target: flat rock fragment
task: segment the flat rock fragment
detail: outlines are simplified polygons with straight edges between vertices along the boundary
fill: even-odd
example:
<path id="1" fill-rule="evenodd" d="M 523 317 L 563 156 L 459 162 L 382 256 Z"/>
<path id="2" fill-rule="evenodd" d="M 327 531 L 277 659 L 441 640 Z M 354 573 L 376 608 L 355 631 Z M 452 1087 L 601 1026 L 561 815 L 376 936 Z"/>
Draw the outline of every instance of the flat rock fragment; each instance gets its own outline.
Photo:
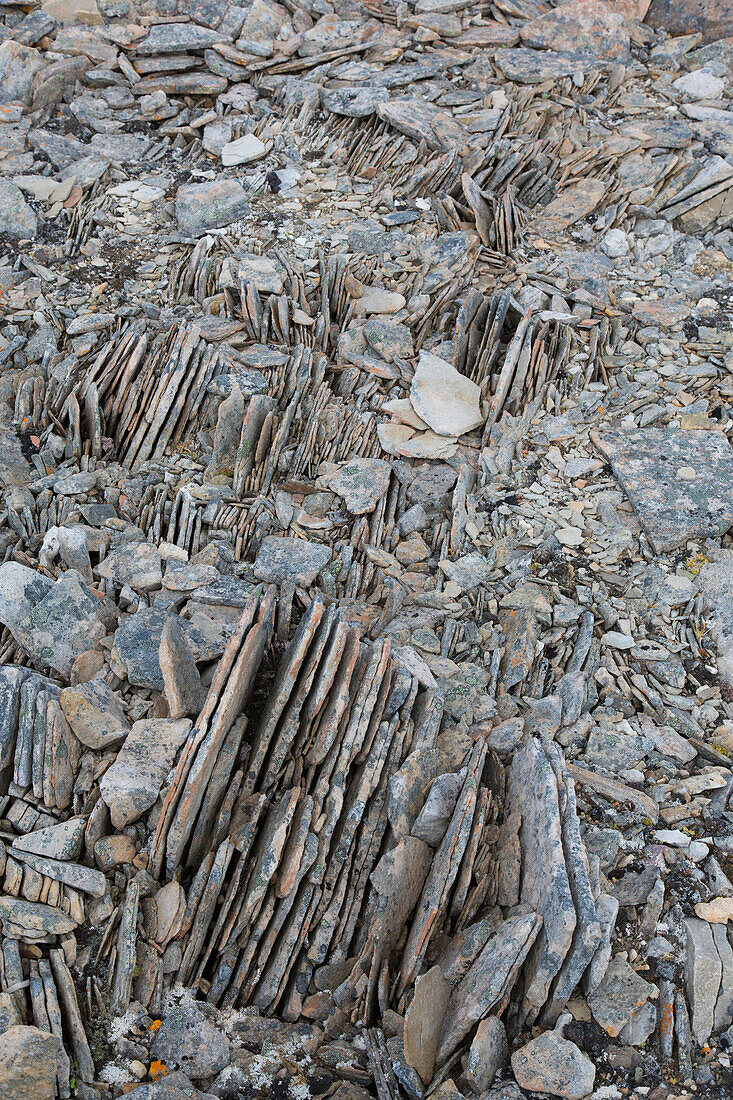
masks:
<path id="1" fill-rule="evenodd" d="M 138 721 L 133 725 L 117 758 L 100 782 L 100 792 L 109 808 L 113 824 L 118 829 L 135 820 L 153 804 L 179 749 L 191 728 L 191 720 L 185 719 L 150 719 Z"/>
<path id="2" fill-rule="evenodd" d="M 722 975 L 721 959 L 713 938 L 712 926 L 704 920 L 691 917 L 685 919 L 685 976 L 687 993 L 692 1015 L 691 1021 L 693 1034 L 697 1042 L 702 1044 L 708 1041 L 715 1025 L 715 1012 Z"/>
<path id="3" fill-rule="evenodd" d="M 533 1091 L 544 1092 L 570 1100 L 581 1100 L 592 1092 L 596 1070 L 590 1059 L 573 1043 L 552 1032 L 547 1032 L 523 1046 L 511 1056 L 512 1069 L 518 1082 L 522 1087 Z"/>
<path id="4" fill-rule="evenodd" d="M 432 1079 L 436 1053 L 444 1014 L 450 999 L 450 986 L 438 965 L 416 980 L 414 996 L 405 1018 L 404 1043 L 404 1051 L 406 1063 L 418 1071 L 424 1084 L 428 1084 Z"/>
<path id="5" fill-rule="evenodd" d="M 629 50 L 629 36 L 624 17 L 597 0 L 580 0 L 571 7 L 563 5 L 546 14 L 526 22 L 520 29 L 520 36 L 523 43 L 532 48 L 559 51 L 586 51 L 593 56 L 613 58 L 623 57 Z"/>
<path id="6" fill-rule="evenodd" d="M 331 558 L 331 550 L 327 547 L 316 543 L 303 540 L 270 536 L 264 540 L 258 552 L 254 565 L 255 574 L 260 580 L 279 584 L 286 582 L 303 585 L 312 584 L 322 569 L 327 565 Z"/>
<path id="7" fill-rule="evenodd" d="M 373 511 L 386 494 L 390 484 L 391 468 L 388 462 L 377 459 L 356 459 L 346 464 L 333 476 L 329 479 L 329 488 L 343 498 L 349 512 L 354 515 L 364 515 Z"/>
<path id="8" fill-rule="evenodd" d="M 729 491 L 733 483 L 733 450 L 721 433 L 714 431 L 701 433 L 649 428 L 640 430 L 605 431 L 597 436 L 597 445 L 610 462 L 623 489 L 627 493 L 647 537 L 655 550 L 660 553 L 682 547 L 688 539 L 723 535 L 733 523 L 733 511 L 728 502 Z M 680 471 L 693 470 L 694 478 L 683 478 Z"/>
<path id="9" fill-rule="evenodd" d="M 437 434 L 443 436 L 458 437 L 482 425 L 484 420 L 480 407 L 480 392 L 478 386 L 457 371 L 454 367 L 430 353 L 421 352 L 418 366 L 410 386 L 410 399 L 416 413 Z"/>

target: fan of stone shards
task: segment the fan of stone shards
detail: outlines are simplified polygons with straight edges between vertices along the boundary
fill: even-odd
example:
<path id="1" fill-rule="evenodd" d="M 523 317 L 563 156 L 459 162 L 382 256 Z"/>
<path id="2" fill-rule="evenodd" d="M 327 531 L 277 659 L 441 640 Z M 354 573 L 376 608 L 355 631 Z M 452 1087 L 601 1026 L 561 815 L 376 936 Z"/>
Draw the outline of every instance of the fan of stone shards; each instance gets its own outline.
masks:
<path id="1" fill-rule="evenodd" d="M 253 594 L 218 665 L 202 709 L 183 742 L 175 773 L 157 814 L 149 870 L 170 880 L 157 894 L 173 912 L 170 963 L 162 965 L 147 951 L 146 980 L 135 985 L 137 997 L 160 998 L 159 984 L 179 980 L 219 1007 L 249 1004 L 292 1021 L 305 1017 L 333 1028 L 353 1022 L 376 1023 L 391 1006 L 406 1013 L 405 1051 L 399 1057 L 408 1080 L 416 1068 L 427 1085 L 436 1062 L 447 1063 L 475 1023 L 491 1012 L 502 1012 L 542 923 L 538 910 L 544 899 L 518 899 L 520 850 L 513 822 L 502 834 L 495 824 L 505 792 L 504 768 L 483 737 L 478 738 L 458 770 L 440 771 L 455 750 L 440 736 L 441 712 L 435 696 L 390 656 L 389 642 L 366 643 L 337 611 L 316 598 L 305 613 L 249 729 L 246 714 L 275 625 L 276 603 L 272 590 Z M 125 821 L 127 800 L 115 769 L 125 769 L 119 756 L 101 784 L 117 827 Z M 583 846 L 574 838 L 572 809 L 562 808 L 579 861 Z M 587 962 L 595 946 L 592 929 L 585 937 Z M 514 909 L 505 920 L 501 905 Z M 121 948 L 117 960 L 132 957 Z"/>

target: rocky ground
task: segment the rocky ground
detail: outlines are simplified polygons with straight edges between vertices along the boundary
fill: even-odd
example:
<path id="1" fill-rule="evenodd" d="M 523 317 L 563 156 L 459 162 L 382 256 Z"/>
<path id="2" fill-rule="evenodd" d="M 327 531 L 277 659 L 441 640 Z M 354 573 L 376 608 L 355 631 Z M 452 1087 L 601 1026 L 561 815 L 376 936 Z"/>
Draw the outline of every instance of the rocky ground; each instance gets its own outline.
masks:
<path id="1" fill-rule="evenodd" d="M 733 1095 L 733 169 L 733 12 L 729 3 L 692 0 L 251 0 L 1 0 L 0 68 L 0 1096 L 5 1100 L 213 1100 L 383 1099 L 722 1100 Z"/>

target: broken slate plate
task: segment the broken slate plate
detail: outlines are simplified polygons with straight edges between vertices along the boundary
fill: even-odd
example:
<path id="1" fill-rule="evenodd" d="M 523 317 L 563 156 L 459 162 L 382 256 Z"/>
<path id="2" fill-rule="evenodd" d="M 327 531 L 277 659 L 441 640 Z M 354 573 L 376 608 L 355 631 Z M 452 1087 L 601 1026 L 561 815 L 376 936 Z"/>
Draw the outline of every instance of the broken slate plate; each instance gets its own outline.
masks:
<path id="1" fill-rule="evenodd" d="M 722 432 L 688 432 L 670 429 L 606 429 L 602 434 L 593 433 L 594 443 L 611 464 L 614 474 L 629 497 L 641 525 L 655 552 L 663 553 L 684 545 L 688 539 L 721 536 L 733 525 L 733 450 Z"/>
<path id="2" fill-rule="evenodd" d="M 473 430 L 483 424 L 484 420 L 480 407 L 480 389 L 476 384 L 458 371 L 450 364 L 429 352 L 421 351 L 418 366 L 411 383 L 410 400 L 416 413 L 438 435 L 455 438 Z"/>

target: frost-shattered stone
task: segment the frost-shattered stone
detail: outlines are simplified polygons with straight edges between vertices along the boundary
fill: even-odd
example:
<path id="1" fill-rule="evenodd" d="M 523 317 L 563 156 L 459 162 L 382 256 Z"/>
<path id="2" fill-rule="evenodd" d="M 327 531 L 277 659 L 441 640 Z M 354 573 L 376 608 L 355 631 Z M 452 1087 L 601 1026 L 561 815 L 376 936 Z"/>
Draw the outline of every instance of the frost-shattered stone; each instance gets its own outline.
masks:
<path id="1" fill-rule="evenodd" d="M 98 572 L 100 576 L 120 586 L 128 585 L 137 591 L 143 592 L 160 587 L 162 579 L 161 556 L 158 548 L 146 542 L 140 542 L 111 551 L 99 565 Z"/>
<path id="2" fill-rule="evenodd" d="M 208 230 L 230 225 L 247 212 L 249 204 L 241 184 L 233 180 L 222 180 L 209 183 L 185 185 L 179 188 L 176 197 L 176 217 L 180 228 L 193 236 L 199 236 Z"/>
<path id="3" fill-rule="evenodd" d="M 8 1028 L 0 1037 L 0 1094 L 6 1100 L 53 1100 L 56 1095 L 56 1077 L 60 1044 L 57 1037 L 34 1026 L 19 1025 Z"/>
<path id="4" fill-rule="evenodd" d="M 37 233 L 37 219 L 35 214 L 24 198 L 22 192 L 12 181 L 5 179 L 0 179 L 0 235 L 5 235 L 12 240 L 35 238 Z"/>
<path id="5" fill-rule="evenodd" d="M 2 102 L 9 103 L 20 101 L 29 102 L 31 89 L 35 74 L 42 68 L 44 63 L 42 54 L 37 50 L 24 45 L 16 41 L 8 40 L 0 43 L 0 96 Z"/>
<path id="6" fill-rule="evenodd" d="M 59 860 L 77 860 L 82 850 L 85 820 L 82 816 L 61 823 L 36 830 L 14 840 L 13 847 L 19 851 L 31 853 Z"/>
<path id="7" fill-rule="evenodd" d="M 547 1032 L 518 1049 L 511 1057 L 512 1070 L 518 1082 L 522 1088 L 565 1098 L 565 1100 L 582 1100 L 590 1094 L 593 1088 L 596 1070 L 590 1059 L 575 1044 L 553 1032 Z"/>
<path id="8" fill-rule="evenodd" d="M 521 27 L 520 34 L 522 42 L 533 48 L 557 51 L 587 51 L 592 57 L 622 58 L 629 50 L 629 35 L 624 18 L 599 0 L 578 0 L 570 6 L 565 4 L 544 15 L 528 21 Z"/>
<path id="9" fill-rule="evenodd" d="M 733 508 L 729 502 L 733 485 L 733 450 L 724 435 L 718 431 L 696 432 L 649 428 L 605 430 L 596 436 L 598 447 L 608 459 L 620 484 L 629 497 L 646 535 L 656 552 L 660 553 L 681 547 L 688 539 L 722 535 L 733 525 Z M 680 479 L 679 472 L 686 467 L 696 471 L 694 480 Z"/>
<path id="10" fill-rule="evenodd" d="M 266 152 L 266 145 L 252 133 L 224 145 L 221 151 L 221 160 L 223 165 L 228 167 L 252 163 L 262 158 Z"/>
<path id="11" fill-rule="evenodd" d="M 711 925 L 704 921 L 689 916 L 685 921 L 685 953 L 684 957 L 686 986 L 692 1014 L 692 1030 L 696 1041 L 701 1044 L 706 1043 L 712 1034 L 715 1022 L 715 1009 L 722 976 L 722 963 L 713 938 Z"/>
<path id="12" fill-rule="evenodd" d="M 342 497 L 349 512 L 354 515 L 363 515 L 372 512 L 386 495 L 390 483 L 391 469 L 389 463 L 376 459 L 355 459 L 343 466 L 328 482 L 330 489 Z"/>
<path id="13" fill-rule="evenodd" d="M 331 559 L 331 551 L 328 547 L 305 540 L 267 536 L 258 552 L 254 565 L 255 575 L 261 580 L 278 584 L 289 582 L 304 585 L 312 584 L 318 575 Z"/>
<path id="14" fill-rule="evenodd" d="M 229 1043 L 222 1031 L 215 1027 L 199 1009 L 193 1006 L 177 1008 L 170 1012 L 156 1033 L 151 1049 L 152 1056 L 173 1069 L 179 1069 L 193 1080 L 207 1078 L 227 1067 L 230 1060 Z"/>
<path id="15" fill-rule="evenodd" d="M 109 809 L 113 824 L 119 829 L 140 817 L 154 802 L 179 749 L 186 738 L 191 727 L 190 719 L 144 719 L 133 725 L 115 761 L 100 781 L 100 792 Z"/>
<path id="16" fill-rule="evenodd" d="M 113 612 L 88 585 L 84 584 L 76 573 L 71 570 L 61 576 L 42 598 L 31 608 L 26 617 L 10 628 L 20 643 L 40 666 L 47 666 L 67 677 L 76 657 L 106 636 L 114 620 Z"/>
<path id="17" fill-rule="evenodd" d="M 611 961 L 603 979 L 588 998 L 588 1003 L 595 1019 L 613 1038 L 617 1037 L 634 1018 L 654 992 L 654 987 L 635 972 L 621 955 L 616 955 Z"/>
<path id="18" fill-rule="evenodd" d="M 509 1052 L 505 1025 L 497 1016 L 490 1016 L 479 1024 L 468 1055 L 467 1075 L 477 1093 L 481 1093 L 492 1085 L 497 1074 L 501 1072 L 508 1058 Z"/>
<path id="19" fill-rule="evenodd" d="M 144 1083 L 137 1086 L 138 1100 L 205 1100 L 211 1093 L 203 1093 L 192 1084 L 190 1077 L 181 1071 L 173 1071 L 160 1078 L 152 1083 Z"/>
<path id="20" fill-rule="evenodd" d="M 75 687 L 65 688 L 60 695 L 60 703 L 65 717 L 76 737 L 89 748 L 101 750 L 120 743 L 129 732 L 130 726 L 125 714 L 123 705 L 118 697 L 103 679 L 97 678 Z"/>
<path id="21" fill-rule="evenodd" d="M 455 437 L 469 432 L 483 424 L 483 418 L 480 407 L 480 394 L 479 387 L 437 356 L 423 351 L 410 388 L 410 399 L 415 411 L 428 426 L 439 435 Z"/>
<path id="22" fill-rule="evenodd" d="M 206 694 L 195 662 L 188 647 L 185 634 L 177 618 L 171 617 L 166 620 L 161 639 L 159 653 L 159 661 L 169 713 L 172 718 L 192 717 L 198 714 L 203 704 Z"/>
<path id="23" fill-rule="evenodd" d="M 376 5 L 217 4 L 214 0 L 12 0 L 0 12 L 0 943 L 0 1034 L 22 1025 L 59 1038 L 53 1093 L 85 1099 L 196 1100 L 277 1094 L 500 1100 L 613 1092 L 601 1037 L 605 1028 L 616 1083 L 695 1080 L 700 1095 L 725 1095 L 733 996 L 729 854 L 733 676 L 730 425 L 733 419 L 729 312 L 733 258 L 733 52 L 726 3 L 614 0 L 478 5 L 475 0 L 416 0 L 396 13 Z"/>

